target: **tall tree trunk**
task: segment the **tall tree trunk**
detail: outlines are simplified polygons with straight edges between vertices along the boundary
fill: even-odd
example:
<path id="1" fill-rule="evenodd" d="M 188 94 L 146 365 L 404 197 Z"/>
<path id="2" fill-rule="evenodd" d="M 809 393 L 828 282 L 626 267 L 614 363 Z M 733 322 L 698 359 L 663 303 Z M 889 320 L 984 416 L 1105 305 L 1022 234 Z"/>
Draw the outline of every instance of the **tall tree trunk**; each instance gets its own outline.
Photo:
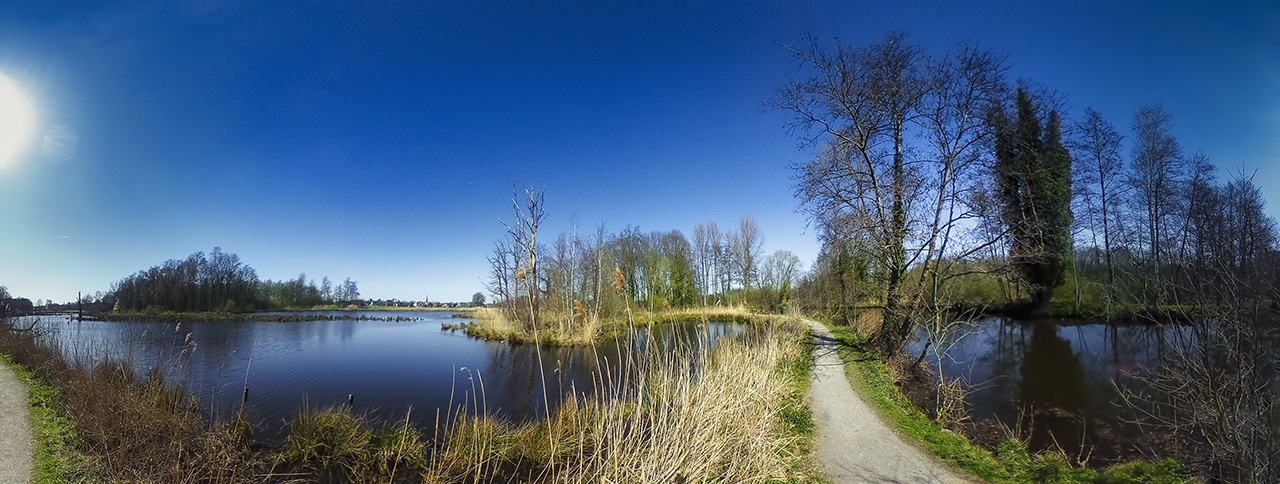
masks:
<path id="1" fill-rule="evenodd" d="M 896 120 L 894 128 L 894 156 L 892 172 L 892 190 L 893 196 L 889 231 L 890 271 L 886 289 L 886 297 L 882 325 L 879 335 L 879 349 L 883 355 L 894 355 L 900 350 L 909 330 L 909 326 L 900 313 L 900 290 L 902 278 L 905 272 L 905 257 L 904 248 L 906 227 L 904 155 L 903 148 L 903 120 Z"/>

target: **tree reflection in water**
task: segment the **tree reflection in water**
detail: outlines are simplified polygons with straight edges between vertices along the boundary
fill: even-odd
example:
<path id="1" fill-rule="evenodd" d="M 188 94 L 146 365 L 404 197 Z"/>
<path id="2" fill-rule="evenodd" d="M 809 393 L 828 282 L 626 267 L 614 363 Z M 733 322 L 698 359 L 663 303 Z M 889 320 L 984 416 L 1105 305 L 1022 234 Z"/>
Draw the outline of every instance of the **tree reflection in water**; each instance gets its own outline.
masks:
<path id="1" fill-rule="evenodd" d="M 1070 342 L 1058 335 L 1058 325 L 1047 322 L 1034 322 L 1032 327 L 1030 344 L 1025 353 L 1019 370 L 1021 378 L 1017 394 L 1021 421 L 1031 448 L 1042 449 L 1059 447 L 1070 455 L 1079 455 L 1087 438 L 1086 416 L 1091 398 L 1084 369 Z"/>

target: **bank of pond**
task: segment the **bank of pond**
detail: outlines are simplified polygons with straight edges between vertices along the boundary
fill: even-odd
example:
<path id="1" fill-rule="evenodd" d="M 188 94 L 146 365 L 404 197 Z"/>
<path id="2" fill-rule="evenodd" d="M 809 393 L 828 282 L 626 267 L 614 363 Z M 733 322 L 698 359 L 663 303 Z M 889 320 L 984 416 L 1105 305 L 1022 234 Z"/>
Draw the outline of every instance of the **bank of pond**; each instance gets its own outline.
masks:
<path id="1" fill-rule="evenodd" d="M 919 329 L 905 347 L 906 354 L 921 358 L 929 370 L 926 380 L 903 388 L 919 406 L 936 411 L 938 381 L 960 382 L 969 421 L 963 424 L 969 437 L 992 449 L 1012 432 L 1033 452 L 1057 451 L 1097 469 L 1132 460 L 1179 453 L 1177 438 L 1156 423 L 1159 412 L 1151 403 L 1171 400 L 1150 382 L 1197 349 L 1198 328 L 1186 323 L 1161 324 L 1051 318 L 1018 319 L 1002 316 L 985 316 L 954 326 L 945 334 L 933 339 L 927 330 Z M 1267 352 L 1280 351 L 1280 341 L 1261 341 Z M 1272 367 L 1267 379 L 1280 385 Z"/>
<path id="2" fill-rule="evenodd" d="M 302 409 L 335 408 L 368 422 L 400 422 L 430 437 L 459 413 L 515 424 L 548 421 L 546 412 L 576 398 L 608 395 L 638 380 L 636 361 L 676 351 L 696 362 L 726 340 L 748 340 L 769 324 L 690 320 L 658 322 L 629 328 L 617 337 L 586 345 L 556 347 L 480 339 L 459 331 L 456 313 L 438 311 L 352 312 L 314 311 L 256 315 L 264 317 L 291 316 L 290 320 L 192 321 L 81 321 L 47 317 L 18 319 L 15 326 L 32 328 L 45 345 L 56 348 L 70 364 L 88 368 L 108 361 L 125 363 L 140 381 L 155 375 L 197 401 L 206 421 L 242 421 L 251 426 L 255 446 L 283 446 Z M 959 380 L 964 389 L 970 438 L 994 447 L 1012 431 L 1020 436 L 1030 452 L 1058 451 L 1096 468 L 1168 452 L 1167 441 L 1157 431 L 1139 424 L 1142 410 L 1125 405 L 1120 393 L 1151 393 L 1141 376 L 1194 337 L 1185 325 L 1140 325 L 1052 319 L 1024 320 L 986 316 L 958 326 L 936 339 L 921 329 L 905 349 L 909 355 L 924 355 L 923 363 L 948 380 Z M 916 403 L 930 407 L 932 382 L 916 386 Z"/>
<path id="3" fill-rule="evenodd" d="M 45 343 L 58 348 L 73 365 L 89 365 L 104 361 L 124 362 L 142 378 L 154 372 L 198 400 L 210 419 L 225 418 L 243 409 L 258 425 L 257 439 L 277 443 L 301 408 L 349 407 L 352 412 L 376 421 L 394 421 L 413 408 L 412 423 L 421 428 L 429 428 L 437 413 L 465 404 L 473 411 L 517 422 L 537 420 L 568 395 L 593 393 L 609 384 L 604 378 L 623 378 L 629 363 L 651 349 L 667 350 L 677 346 L 697 357 L 713 348 L 722 337 L 740 335 L 748 326 L 735 323 L 680 322 L 630 331 L 597 344 L 561 347 L 518 344 L 468 337 L 464 332 L 448 330 L 460 322 L 443 311 L 352 312 L 313 311 L 253 315 L 242 320 L 178 321 L 93 321 L 43 317 L 36 327 Z M 32 325 L 33 320 L 18 320 L 15 325 Z"/>

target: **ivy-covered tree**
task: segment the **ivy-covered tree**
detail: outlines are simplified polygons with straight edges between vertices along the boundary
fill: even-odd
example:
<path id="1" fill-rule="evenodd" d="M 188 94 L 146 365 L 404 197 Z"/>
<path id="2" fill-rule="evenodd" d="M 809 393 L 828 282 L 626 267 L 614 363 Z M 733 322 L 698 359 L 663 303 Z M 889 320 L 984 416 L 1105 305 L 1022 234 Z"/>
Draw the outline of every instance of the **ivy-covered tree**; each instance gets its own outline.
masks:
<path id="1" fill-rule="evenodd" d="M 996 134 L 994 171 L 1001 201 L 1001 219 L 1008 231 L 1011 262 L 1029 288 L 1032 313 L 1044 309 L 1052 298 L 1054 288 L 1063 284 L 1067 267 L 1070 263 L 1072 215 L 1071 208 L 1071 157 L 1062 144 L 1060 115 L 1055 111 L 1050 111 L 1047 124 L 1043 129 L 1033 101 L 1025 89 L 1018 89 L 1013 119 L 1002 110 L 994 111 L 993 122 Z"/>

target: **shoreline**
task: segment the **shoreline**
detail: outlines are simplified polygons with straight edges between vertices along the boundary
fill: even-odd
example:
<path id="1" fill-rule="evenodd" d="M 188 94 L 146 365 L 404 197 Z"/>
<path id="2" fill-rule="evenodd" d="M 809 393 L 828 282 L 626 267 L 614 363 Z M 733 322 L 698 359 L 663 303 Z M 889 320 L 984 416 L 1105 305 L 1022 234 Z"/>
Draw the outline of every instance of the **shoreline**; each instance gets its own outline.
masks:
<path id="1" fill-rule="evenodd" d="M 1126 308 L 1117 308 L 1109 315 L 1095 303 L 1082 303 L 1077 309 L 1073 303 L 1053 304 L 1038 313 L 1034 313 L 1026 302 L 1014 302 L 998 304 L 988 304 L 956 303 L 946 310 L 949 314 L 966 315 L 970 318 L 997 316 L 1006 317 L 1019 322 L 1030 323 L 1047 320 L 1057 320 L 1056 324 L 1068 326 L 1095 324 L 1140 325 L 1177 324 L 1185 324 L 1191 321 L 1196 308 L 1188 306 Z"/>
<path id="2" fill-rule="evenodd" d="M 86 315 L 85 321 L 134 322 L 166 322 L 171 323 L 194 322 L 281 322 L 286 323 L 324 321 L 390 321 L 395 322 L 416 321 L 422 318 L 400 316 L 386 317 L 346 315 L 287 314 L 237 313 L 211 312 L 163 312 L 159 313 L 137 312 L 114 313 Z M 308 312 L 312 310 L 297 310 L 293 311 L 271 311 L 275 313 L 296 312 Z"/>

